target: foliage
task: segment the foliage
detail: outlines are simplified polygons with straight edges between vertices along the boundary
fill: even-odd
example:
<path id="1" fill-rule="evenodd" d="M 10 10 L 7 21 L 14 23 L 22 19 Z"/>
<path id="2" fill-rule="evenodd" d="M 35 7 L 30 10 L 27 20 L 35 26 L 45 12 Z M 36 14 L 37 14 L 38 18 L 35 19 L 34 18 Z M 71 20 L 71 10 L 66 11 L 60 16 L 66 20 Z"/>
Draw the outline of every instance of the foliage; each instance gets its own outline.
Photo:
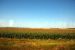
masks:
<path id="1" fill-rule="evenodd" d="M 47 33 L 42 32 L 44 33 L 38 32 L 21 32 L 23 33 L 15 32 L 0 32 L 0 37 L 5 38 L 17 38 L 22 39 L 20 38 L 31 39 L 75 39 L 75 33 L 66 33 L 60 34 L 62 33 L 51 33 L 45 32 Z"/>

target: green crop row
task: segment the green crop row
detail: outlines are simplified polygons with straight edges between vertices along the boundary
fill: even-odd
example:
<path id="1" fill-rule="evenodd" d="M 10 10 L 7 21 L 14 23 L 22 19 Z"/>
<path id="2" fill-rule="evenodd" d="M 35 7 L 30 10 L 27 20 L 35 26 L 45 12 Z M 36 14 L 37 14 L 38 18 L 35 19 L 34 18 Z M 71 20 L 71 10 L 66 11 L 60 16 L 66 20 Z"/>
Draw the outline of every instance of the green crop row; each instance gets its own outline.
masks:
<path id="1" fill-rule="evenodd" d="M 31 39 L 75 39 L 75 33 L 62 33 L 64 34 L 58 33 L 47 33 L 35 32 L 27 32 L 21 33 L 9 32 L 0 32 L 0 38 L 17 38 L 22 39 L 20 38 Z"/>

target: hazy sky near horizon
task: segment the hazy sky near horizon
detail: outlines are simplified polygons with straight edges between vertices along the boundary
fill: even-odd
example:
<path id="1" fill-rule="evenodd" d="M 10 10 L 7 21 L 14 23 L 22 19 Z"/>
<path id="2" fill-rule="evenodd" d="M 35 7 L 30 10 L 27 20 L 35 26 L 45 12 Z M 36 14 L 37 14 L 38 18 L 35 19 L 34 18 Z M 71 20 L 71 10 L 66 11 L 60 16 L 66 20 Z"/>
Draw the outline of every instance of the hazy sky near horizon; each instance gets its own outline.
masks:
<path id="1" fill-rule="evenodd" d="M 36 28 L 63 28 L 70 27 L 75 28 L 75 0 L 0 0 L 0 27 L 21 27 Z"/>

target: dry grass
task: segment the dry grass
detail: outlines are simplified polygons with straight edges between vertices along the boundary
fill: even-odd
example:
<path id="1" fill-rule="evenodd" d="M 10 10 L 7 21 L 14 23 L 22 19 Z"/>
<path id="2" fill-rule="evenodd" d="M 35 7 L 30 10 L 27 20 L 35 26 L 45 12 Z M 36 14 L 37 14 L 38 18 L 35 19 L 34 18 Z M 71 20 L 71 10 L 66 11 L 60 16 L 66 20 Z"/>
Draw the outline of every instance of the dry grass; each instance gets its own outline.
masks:
<path id="1" fill-rule="evenodd" d="M 0 50 L 2 49 L 7 50 L 71 50 L 75 49 L 75 40 L 49 40 L 51 39 L 47 40 L 43 40 L 37 39 L 39 40 L 35 39 L 12 39 L 8 38 L 10 39 L 4 38 L 0 38 Z"/>
<path id="2" fill-rule="evenodd" d="M 41 39 L 43 40 L 39 39 L 18 39 L 12 38 L 14 39 L 6 38 L 0 38 L 0 50 L 75 50 L 75 40 L 74 39 L 72 40 L 64 39 L 66 40 L 62 39 L 55 40 L 47 39 L 49 40 Z M 36 29 L 22 28 L 0 28 L 0 31 L 5 32 L 44 32 L 57 33 L 63 33 L 61 34 L 66 33 L 75 33 L 75 29 Z"/>
<path id="3" fill-rule="evenodd" d="M 5 28 L 0 28 L 0 31 L 7 32 L 44 32 L 57 33 L 75 33 L 75 29 L 57 29 L 59 28 L 55 29 L 57 28 L 53 29 L 42 29 L 38 28 L 40 29 L 34 28 L 35 29 L 29 28 L 8 28 L 10 27 L 7 28 L 3 27 Z"/>

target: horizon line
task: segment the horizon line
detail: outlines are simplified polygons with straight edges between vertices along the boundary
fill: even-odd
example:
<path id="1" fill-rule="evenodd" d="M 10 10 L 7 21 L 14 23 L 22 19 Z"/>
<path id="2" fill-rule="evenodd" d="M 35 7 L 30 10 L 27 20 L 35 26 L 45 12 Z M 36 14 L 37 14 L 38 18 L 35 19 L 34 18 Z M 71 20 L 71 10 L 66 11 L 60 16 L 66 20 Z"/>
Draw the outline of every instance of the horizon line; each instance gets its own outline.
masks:
<path id="1" fill-rule="evenodd" d="M 54 27 L 50 28 L 51 27 L 47 28 L 41 27 L 36 28 L 38 27 L 0 27 L 1 28 L 24 28 L 33 29 L 37 28 L 38 29 L 75 29 L 75 28 L 71 27 L 67 27 L 61 28 L 57 27 L 59 28 Z"/>

